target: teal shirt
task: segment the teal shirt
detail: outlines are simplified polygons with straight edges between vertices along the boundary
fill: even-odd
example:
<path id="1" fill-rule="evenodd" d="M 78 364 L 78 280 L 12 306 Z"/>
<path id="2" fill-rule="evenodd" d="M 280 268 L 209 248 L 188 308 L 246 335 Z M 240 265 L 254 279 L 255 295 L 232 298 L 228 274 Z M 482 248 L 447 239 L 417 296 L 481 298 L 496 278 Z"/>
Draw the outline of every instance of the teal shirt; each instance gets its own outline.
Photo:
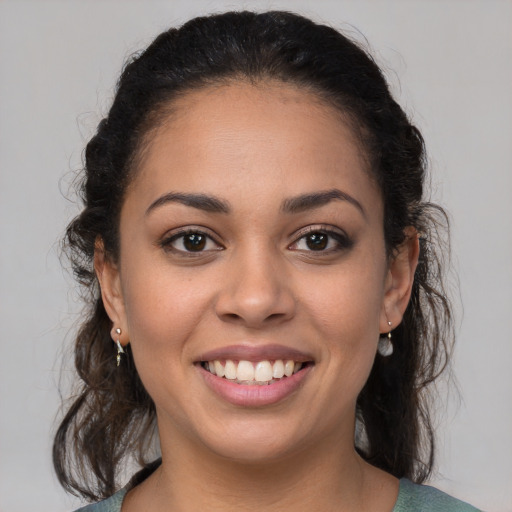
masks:
<path id="1" fill-rule="evenodd" d="M 480 512 L 475 507 L 454 498 L 430 486 L 418 485 L 406 479 L 400 479 L 399 494 L 392 512 Z M 128 486 L 107 499 L 98 503 L 89 505 L 78 510 L 75 512 L 120 512 L 123 500 L 128 490 Z"/>

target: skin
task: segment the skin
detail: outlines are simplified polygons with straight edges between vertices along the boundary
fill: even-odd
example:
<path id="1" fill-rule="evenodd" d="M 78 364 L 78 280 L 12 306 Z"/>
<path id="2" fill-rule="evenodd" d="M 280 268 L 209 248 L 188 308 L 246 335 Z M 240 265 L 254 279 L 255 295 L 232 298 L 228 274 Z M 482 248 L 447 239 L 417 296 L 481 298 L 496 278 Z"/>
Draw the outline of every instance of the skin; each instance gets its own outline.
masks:
<path id="1" fill-rule="evenodd" d="M 305 91 L 277 83 L 253 85 L 238 82 L 191 92 L 175 102 L 166 122 L 153 132 L 121 210 L 119 261 L 106 257 L 99 241 L 95 261 L 105 306 L 115 328 L 122 328 L 121 344 L 131 343 L 137 370 L 156 406 L 163 464 L 151 477 L 131 491 L 123 503 L 123 511 L 137 510 L 164 511 L 171 502 L 173 511 L 212 510 L 346 511 L 357 510 L 392 510 L 398 491 L 398 480 L 364 462 L 354 451 L 355 403 L 373 365 L 379 336 L 399 324 L 408 302 L 418 255 L 418 240 L 413 231 L 391 260 L 386 255 L 383 234 L 383 208 L 381 194 L 370 176 L 362 150 L 340 113 Z M 307 353 L 315 362 L 297 390 L 280 402 L 262 407 L 241 407 L 229 403 L 209 389 L 196 366 L 203 352 L 235 344 L 263 346 L 272 342 Z M 168 193 L 205 194 L 229 203 L 230 213 L 205 211 L 173 200 L 149 207 Z M 334 199 L 301 211 L 285 212 L 282 204 L 292 197 L 336 189 L 356 200 Z M 205 232 L 210 237 L 203 251 L 188 253 L 178 232 L 183 228 Z M 310 250 L 306 230 L 334 232 L 325 250 Z"/>

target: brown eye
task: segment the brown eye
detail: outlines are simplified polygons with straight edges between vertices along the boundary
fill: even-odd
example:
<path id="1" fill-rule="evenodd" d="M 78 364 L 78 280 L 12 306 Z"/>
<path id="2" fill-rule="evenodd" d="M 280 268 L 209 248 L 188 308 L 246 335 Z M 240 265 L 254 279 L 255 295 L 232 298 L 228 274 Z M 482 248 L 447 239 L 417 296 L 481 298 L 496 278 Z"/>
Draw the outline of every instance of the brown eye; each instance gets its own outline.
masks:
<path id="1" fill-rule="evenodd" d="M 319 232 L 309 234 L 311 235 L 307 235 L 305 242 L 307 246 L 310 250 L 316 251 L 320 251 L 325 249 L 328 245 L 329 237 L 327 234 Z"/>
<path id="2" fill-rule="evenodd" d="M 293 250 L 304 251 L 302 252 L 332 253 L 349 249 L 353 246 L 354 242 L 346 234 L 330 229 L 321 229 L 315 230 L 311 229 L 311 230 L 296 240 L 289 248 Z"/>
<path id="3" fill-rule="evenodd" d="M 206 243 L 207 238 L 205 235 L 198 233 L 191 233 L 183 237 L 183 245 L 185 249 L 192 252 L 196 252 L 204 250 Z"/>
<path id="4" fill-rule="evenodd" d="M 214 251 L 223 249 L 223 247 L 214 241 L 210 236 L 205 233 L 200 231 L 192 230 L 175 234 L 168 238 L 162 240 L 161 245 L 164 250 L 169 250 L 176 253 L 193 254 L 193 253 L 200 254 L 200 253 Z"/>

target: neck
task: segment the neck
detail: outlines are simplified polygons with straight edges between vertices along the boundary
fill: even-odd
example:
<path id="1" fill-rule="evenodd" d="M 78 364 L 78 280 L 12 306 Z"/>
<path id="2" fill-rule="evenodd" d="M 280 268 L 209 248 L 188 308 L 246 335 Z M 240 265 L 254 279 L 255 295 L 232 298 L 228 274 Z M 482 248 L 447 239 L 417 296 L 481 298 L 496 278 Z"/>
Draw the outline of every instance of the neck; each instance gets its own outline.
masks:
<path id="1" fill-rule="evenodd" d="M 346 466 L 351 468 L 350 472 L 340 465 L 335 469 L 332 464 L 326 464 L 326 454 L 319 454 L 314 459 L 307 453 L 299 453 L 294 456 L 284 457 L 279 460 L 258 463 L 238 462 L 212 457 L 207 460 L 194 458 L 186 466 L 180 465 L 181 473 L 178 482 L 175 475 L 178 465 L 173 461 L 162 466 L 162 474 L 163 482 L 173 482 L 172 487 L 182 495 L 185 501 L 177 500 L 188 506 L 182 510 L 194 510 L 207 509 L 213 511 L 258 510 L 275 511 L 329 510 L 321 505 L 319 501 L 331 502 L 334 494 L 339 494 L 351 501 L 355 499 L 362 480 L 361 466 L 355 460 Z M 189 500 L 195 488 L 197 500 L 203 502 L 193 505 Z M 327 466 L 331 468 L 331 473 L 325 470 Z"/>
<path id="2" fill-rule="evenodd" d="M 268 461 L 249 462 L 227 459 L 184 440 L 170 444 L 162 440 L 162 465 L 150 478 L 131 492 L 122 511 L 141 509 L 158 512 L 166 510 L 172 503 L 172 510 L 178 512 L 202 510 L 229 512 L 233 511 L 291 511 L 298 512 L 315 510 L 336 512 L 375 509 L 375 498 L 386 496 L 389 511 L 396 498 L 398 485 L 387 475 L 367 464 L 359 457 L 352 446 L 344 446 L 340 439 L 326 439 L 312 448 L 304 447 L 301 451 Z"/>

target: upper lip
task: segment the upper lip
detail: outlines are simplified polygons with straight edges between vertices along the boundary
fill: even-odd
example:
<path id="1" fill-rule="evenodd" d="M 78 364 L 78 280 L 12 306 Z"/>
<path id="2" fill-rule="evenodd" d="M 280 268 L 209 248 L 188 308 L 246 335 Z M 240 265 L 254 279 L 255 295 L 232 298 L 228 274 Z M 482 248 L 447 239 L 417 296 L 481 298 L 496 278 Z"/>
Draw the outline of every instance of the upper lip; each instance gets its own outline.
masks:
<path id="1" fill-rule="evenodd" d="M 311 355 L 296 349 L 277 344 L 258 345 L 244 344 L 237 344 L 210 350 L 202 354 L 197 362 L 203 361 L 226 360 L 245 360 L 253 362 L 268 360 L 292 360 L 296 362 L 304 362 L 313 361 L 314 359 Z"/>

